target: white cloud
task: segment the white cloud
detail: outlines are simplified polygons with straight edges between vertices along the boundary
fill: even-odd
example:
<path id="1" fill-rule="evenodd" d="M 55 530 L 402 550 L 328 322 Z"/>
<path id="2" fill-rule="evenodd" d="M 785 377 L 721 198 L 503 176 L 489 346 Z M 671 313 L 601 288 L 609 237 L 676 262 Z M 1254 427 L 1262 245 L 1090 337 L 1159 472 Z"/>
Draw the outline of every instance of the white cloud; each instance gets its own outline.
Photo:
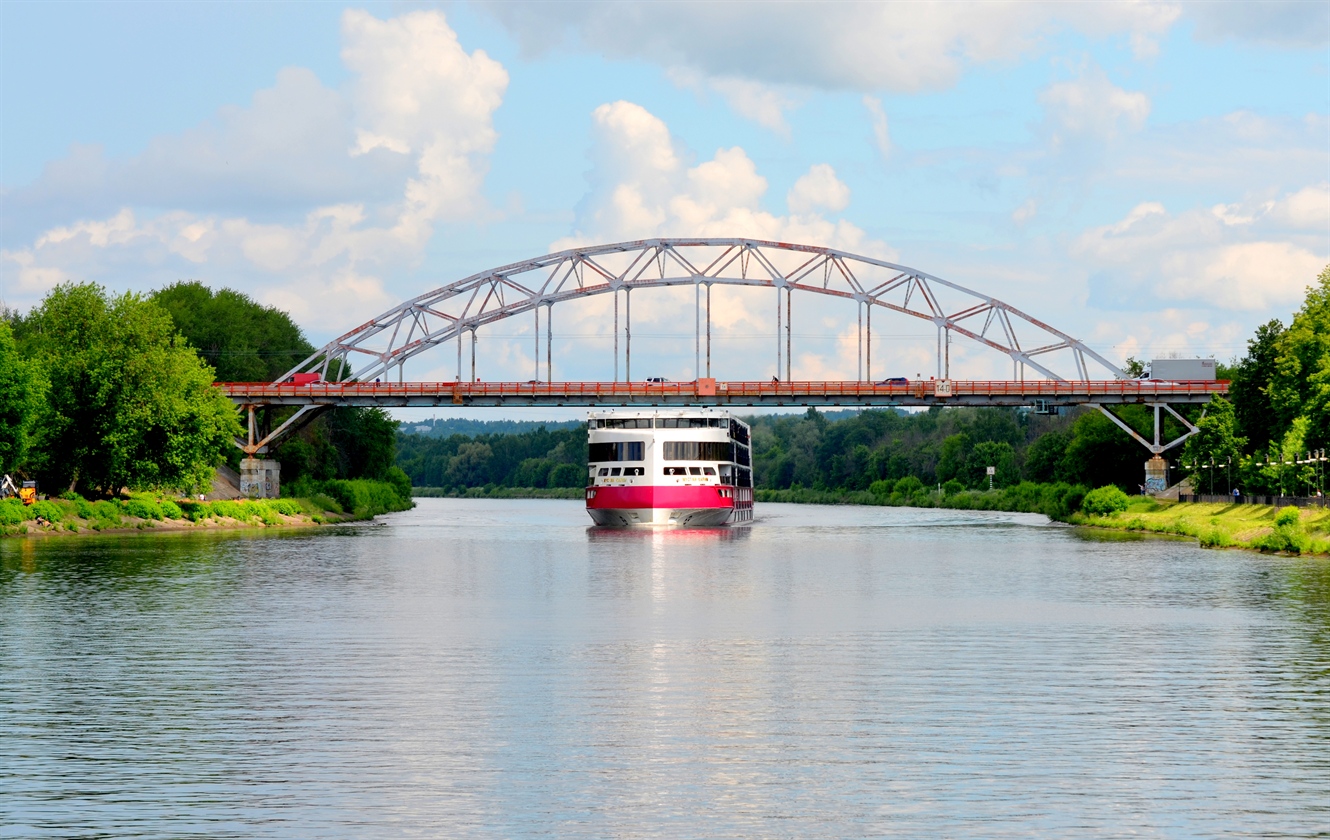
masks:
<path id="1" fill-rule="evenodd" d="M 865 95 L 862 100 L 869 113 L 872 127 L 875 146 L 883 159 L 889 158 L 893 147 L 888 126 L 888 121 L 880 99 Z"/>
<path id="2" fill-rule="evenodd" d="M 343 327 L 346 317 L 339 307 L 378 308 L 392 302 L 380 278 L 419 259 L 437 221 L 474 217 L 486 210 L 479 192 L 496 137 L 492 119 L 509 81 L 503 67 L 480 51 L 467 54 L 439 12 L 415 12 L 384 21 L 357 10 L 343 14 L 343 60 L 353 75 L 345 93 L 324 88 L 308 70 L 284 69 L 272 89 L 258 92 L 249 109 L 224 108 L 209 122 L 181 134 L 153 139 L 143 156 L 113 165 L 86 150 L 78 150 L 18 197 L 23 206 L 43 206 L 61 213 L 78 194 L 93 194 L 92 207 L 111 205 L 99 216 L 82 212 L 83 221 L 51 225 L 22 244 L 0 252 L 0 272 L 18 274 L 17 288 L 7 283 L 11 306 L 24 306 L 62 279 L 89 279 L 141 288 L 186 276 L 226 283 L 268 302 L 281 302 L 319 327 Z M 277 210 L 261 218 L 226 211 L 232 203 L 261 207 L 266 201 Z"/>
<path id="3" fill-rule="evenodd" d="M 775 215 L 761 206 L 769 186 L 743 148 L 719 149 L 711 159 L 690 168 L 685 162 L 691 155 L 678 147 L 664 122 L 636 103 L 621 101 L 600 106 L 593 112 L 595 166 L 589 176 L 592 188 L 579 207 L 575 234 L 554 244 L 556 249 L 584 243 L 636 239 L 660 235 L 743 237 L 812 242 L 854 250 L 872 245 L 860 229 L 844 221 L 831 221 L 816 212 L 821 209 L 841 210 L 848 204 L 849 190 L 825 163 L 812 167 L 788 194 L 790 215 Z"/>
<path id="4" fill-rule="evenodd" d="M 1326 235 L 1300 235 L 1277 229 L 1273 208 L 1290 206 L 1305 190 L 1272 202 L 1252 202 L 1256 210 L 1248 210 L 1242 202 L 1208 209 L 1194 209 L 1173 216 L 1158 202 L 1141 203 L 1120 221 L 1085 231 L 1073 247 L 1071 256 L 1085 263 L 1091 272 L 1091 300 L 1107 308 L 1150 309 L 1165 304 L 1253 312 L 1289 307 L 1300 301 L 1306 287 L 1330 259 Z"/>
<path id="5" fill-rule="evenodd" d="M 1330 182 L 1303 188 L 1271 206 L 1271 211 L 1274 216 L 1294 228 L 1319 231 L 1325 233 L 1330 233 Z"/>
<path id="6" fill-rule="evenodd" d="M 1140 52 L 1150 53 L 1154 41 L 1169 29 L 1181 13 L 1176 4 L 1149 2 L 1063 4 L 1014 2 L 815 3 L 795 2 L 771 4 L 719 3 L 690 0 L 665 4 L 624 0 L 614 3 L 548 2 L 487 2 L 482 4 L 520 38 L 527 52 L 539 53 L 568 41 L 614 58 L 651 60 L 672 68 L 685 68 L 708 76 L 835 89 L 913 92 L 949 88 L 968 66 L 1014 60 L 1040 49 L 1048 37 L 1065 29 L 1096 38 L 1127 34 Z"/>
<path id="7" fill-rule="evenodd" d="M 804 175 L 798 179 L 787 195 L 787 205 L 794 214 L 805 215 L 821 210 L 836 212 L 842 211 L 848 206 L 850 199 L 850 189 L 838 179 L 833 168 L 827 164 L 816 164 Z"/>
<path id="8" fill-rule="evenodd" d="M 1039 100 L 1045 111 L 1052 133 L 1052 143 L 1055 148 L 1070 142 L 1088 142 L 1096 144 L 1112 140 L 1125 133 L 1138 131 L 1144 126 L 1152 105 L 1144 93 L 1127 91 L 1113 84 L 1098 66 L 1087 66 L 1082 68 L 1077 78 L 1053 84 L 1041 93 Z"/>
<path id="9" fill-rule="evenodd" d="M 711 87 L 720 93 L 737 113 L 784 136 L 789 136 L 790 130 L 785 118 L 785 112 L 794 107 L 794 101 L 769 85 L 738 78 L 720 78 L 711 81 Z"/>

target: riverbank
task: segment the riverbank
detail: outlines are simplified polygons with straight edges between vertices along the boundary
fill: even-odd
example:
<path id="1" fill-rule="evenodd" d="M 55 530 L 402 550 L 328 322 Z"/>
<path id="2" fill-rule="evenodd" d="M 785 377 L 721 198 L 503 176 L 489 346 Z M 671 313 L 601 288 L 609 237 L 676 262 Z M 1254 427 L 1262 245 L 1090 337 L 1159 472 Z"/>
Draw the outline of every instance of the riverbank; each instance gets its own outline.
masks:
<path id="1" fill-rule="evenodd" d="M 42 500 L 25 507 L 18 499 L 0 499 L 0 536 L 42 536 L 158 530 L 173 531 L 255 528 L 310 527 L 331 523 L 367 520 L 384 513 L 410 509 L 415 503 L 408 497 L 404 498 L 391 483 L 362 480 L 320 482 L 312 495 L 296 498 L 219 500 L 210 502 L 138 492 L 125 497 L 92 501 L 70 494 L 63 498 Z"/>
<path id="2" fill-rule="evenodd" d="M 823 490 L 796 488 L 776 490 L 760 489 L 755 490 L 755 501 L 759 503 L 777 503 L 919 507 L 1034 513 L 1041 513 L 1059 521 L 1064 521 L 1079 508 L 1089 488 L 1062 483 L 1044 484 L 1025 482 L 1009 487 L 985 491 L 975 490 L 949 489 L 944 484 L 942 491 L 928 488 L 916 479 L 906 478 L 895 483 L 877 482 L 868 490 Z"/>
<path id="3" fill-rule="evenodd" d="M 1164 502 L 1138 497 L 1131 500 L 1126 510 L 1103 516 L 1075 513 L 1065 520 L 1073 524 L 1117 530 L 1191 537 L 1197 539 L 1203 548 L 1232 548 L 1316 555 L 1330 555 L 1330 509 L 1285 507 L 1257 505 Z"/>
<path id="4" fill-rule="evenodd" d="M 467 488 L 461 491 L 448 488 L 434 487 L 411 487 L 412 497 L 429 498 L 482 498 L 505 499 L 584 499 L 586 490 L 582 487 L 564 488 L 546 488 L 489 486 Z"/>

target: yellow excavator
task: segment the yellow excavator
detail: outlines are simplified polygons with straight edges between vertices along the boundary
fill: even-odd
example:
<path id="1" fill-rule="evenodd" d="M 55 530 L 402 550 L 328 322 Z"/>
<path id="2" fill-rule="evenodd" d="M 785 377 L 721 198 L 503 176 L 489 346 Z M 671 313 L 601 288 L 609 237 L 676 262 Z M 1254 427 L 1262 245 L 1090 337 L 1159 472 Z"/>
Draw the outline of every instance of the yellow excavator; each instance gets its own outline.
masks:
<path id="1" fill-rule="evenodd" d="M 6 474 L 0 480 L 0 498 L 18 497 L 25 506 L 34 504 L 37 498 L 37 486 L 35 481 L 23 481 L 19 487 L 10 476 Z"/>

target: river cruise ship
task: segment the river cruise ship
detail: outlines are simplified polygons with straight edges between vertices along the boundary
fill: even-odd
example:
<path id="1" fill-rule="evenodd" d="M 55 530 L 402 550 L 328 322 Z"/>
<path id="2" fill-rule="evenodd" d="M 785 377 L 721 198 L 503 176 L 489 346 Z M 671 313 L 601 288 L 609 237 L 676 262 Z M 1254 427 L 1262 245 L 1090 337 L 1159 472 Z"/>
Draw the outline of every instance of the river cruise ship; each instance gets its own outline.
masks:
<path id="1" fill-rule="evenodd" d="M 753 513 L 752 465 L 749 426 L 724 411 L 706 409 L 592 413 L 589 417 L 589 477 L 586 492 L 586 509 L 597 525 L 622 527 L 651 525 L 705 527 L 752 521 Z"/>

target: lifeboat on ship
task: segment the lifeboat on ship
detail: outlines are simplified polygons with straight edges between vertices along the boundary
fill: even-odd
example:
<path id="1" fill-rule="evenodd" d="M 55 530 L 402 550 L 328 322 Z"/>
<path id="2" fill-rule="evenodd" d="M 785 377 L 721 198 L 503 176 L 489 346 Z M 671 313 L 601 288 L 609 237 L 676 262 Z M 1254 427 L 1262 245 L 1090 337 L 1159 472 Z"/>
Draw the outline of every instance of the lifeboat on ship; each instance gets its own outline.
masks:
<path id="1" fill-rule="evenodd" d="M 753 520 L 752 462 L 749 426 L 723 410 L 696 409 L 593 413 L 588 418 L 589 447 L 586 510 L 597 525 L 615 527 L 650 526 L 711 527 Z"/>

